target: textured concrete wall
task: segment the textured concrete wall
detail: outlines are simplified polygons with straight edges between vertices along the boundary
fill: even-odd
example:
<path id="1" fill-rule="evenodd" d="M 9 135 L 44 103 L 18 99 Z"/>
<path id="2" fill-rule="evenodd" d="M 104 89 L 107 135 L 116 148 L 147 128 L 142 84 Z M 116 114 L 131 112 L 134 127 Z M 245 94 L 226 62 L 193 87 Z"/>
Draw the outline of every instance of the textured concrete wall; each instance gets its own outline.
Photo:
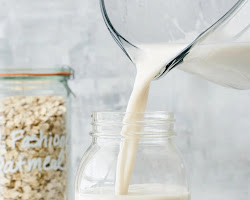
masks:
<path id="1" fill-rule="evenodd" d="M 90 122 L 91 111 L 106 110 L 124 110 L 132 88 L 135 71 L 134 67 L 111 38 L 104 24 L 100 11 L 99 0 L 0 0 L 0 53 L 1 66 L 18 66 L 46 67 L 69 63 L 76 70 L 76 77 L 70 84 L 77 97 L 73 99 L 72 121 L 73 149 L 73 158 L 75 170 L 80 160 L 81 156 L 89 144 L 90 140 L 88 133 L 91 129 Z M 199 78 L 180 71 L 175 70 L 162 80 L 154 82 L 151 89 L 149 104 L 149 110 L 168 110 L 176 112 L 178 137 L 176 140 L 185 157 L 190 171 L 192 187 L 192 200 L 217 200 L 245 200 L 250 198 L 250 101 L 250 91 L 241 91 L 220 87 Z M 191 9 L 199 10 L 198 14 L 193 17 L 200 19 L 200 28 L 208 24 L 221 14 L 236 1 L 231 0 L 211 1 L 194 0 L 184 5 L 183 1 L 177 1 L 183 14 Z"/>

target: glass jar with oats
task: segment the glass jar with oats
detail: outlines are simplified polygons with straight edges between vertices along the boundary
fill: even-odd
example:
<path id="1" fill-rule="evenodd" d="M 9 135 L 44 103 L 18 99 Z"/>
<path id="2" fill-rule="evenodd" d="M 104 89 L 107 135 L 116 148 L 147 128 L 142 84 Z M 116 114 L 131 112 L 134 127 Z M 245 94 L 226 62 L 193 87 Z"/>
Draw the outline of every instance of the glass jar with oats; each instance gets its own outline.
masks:
<path id="1" fill-rule="evenodd" d="M 56 68 L 54 69 L 0 69 L 0 200 L 63 200 L 68 199 L 69 185 L 68 179 L 70 158 L 69 140 L 70 140 L 69 128 L 70 98 L 71 92 L 67 83 L 72 74 L 71 68 Z"/>

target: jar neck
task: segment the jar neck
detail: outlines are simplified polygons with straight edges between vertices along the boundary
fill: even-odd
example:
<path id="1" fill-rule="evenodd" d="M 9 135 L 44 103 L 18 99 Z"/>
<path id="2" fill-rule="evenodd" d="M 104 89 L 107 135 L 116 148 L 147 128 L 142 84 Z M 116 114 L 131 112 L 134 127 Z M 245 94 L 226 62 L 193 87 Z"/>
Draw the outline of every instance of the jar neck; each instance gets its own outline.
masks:
<path id="1" fill-rule="evenodd" d="M 115 141 L 119 142 L 123 140 L 134 142 L 138 141 L 143 142 L 154 142 L 161 141 L 164 139 L 169 139 L 175 135 L 174 126 L 175 121 L 173 113 L 162 112 L 140 113 L 129 113 L 107 112 L 97 112 L 92 114 L 92 130 L 91 134 L 93 138 L 93 141 Z"/>
<path id="2" fill-rule="evenodd" d="M 1 92 L 0 96 L 5 96 L 5 95 L 9 96 L 14 95 L 27 95 L 31 94 L 38 95 L 51 95 L 58 94 L 62 95 L 63 94 L 68 96 L 69 95 L 71 91 L 70 90 L 67 82 L 67 78 L 61 77 L 59 77 L 55 79 L 42 79 L 38 78 L 34 79 L 30 78 L 24 79 L 14 78 L 16 79 L 0 79 L 0 88 Z"/>
<path id="3" fill-rule="evenodd" d="M 156 137 L 147 138 L 141 137 L 141 138 L 136 140 L 131 138 L 131 139 L 124 138 L 120 137 L 121 138 L 115 138 L 99 137 L 93 136 L 92 139 L 92 145 L 98 145 L 99 147 L 118 148 L 119 148 L 122 142 L 125 142 L 133 144 L 134 143 L 140 146 L 164 146 L 167 144 L 173 144 L 173 142 L 174 136 L 170 137 L 162 137 L 154 138 Z"/>
<path id="4" fill-rule="evenodd" d="M 70 94 L 70 89 L 68 86 L 68 80 L 72 77 L 73 73 L 72 69 L 68 67 L 62 66 L 63 67 L 47 68 L 0 68 L 0 89 L 1 93 L 0 96 L 11 95 L 25 95 L 32 94 L 37 95 L 40 93 L 41 95 L 66 94 Z"/>

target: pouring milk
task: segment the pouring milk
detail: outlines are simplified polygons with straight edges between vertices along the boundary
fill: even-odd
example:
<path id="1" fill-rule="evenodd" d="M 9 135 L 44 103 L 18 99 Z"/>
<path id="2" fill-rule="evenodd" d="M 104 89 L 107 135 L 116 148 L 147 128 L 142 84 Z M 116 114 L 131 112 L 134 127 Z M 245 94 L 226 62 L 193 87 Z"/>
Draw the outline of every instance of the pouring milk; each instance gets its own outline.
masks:
<path id="1" fill-rule="evenodd" d="M 132 123 L 140 120 L 137 115 L 133 115 L 133 113 L 141 113 L 145 112 L 147 103 L 150 86 L 151 82 L 159 72 L 165 63 L 166 59 L 166 51 L 164 51 L 160 48 L 155 48 L 152 52 L 151 48 L 144 48 L 145 50 L 142 54 L 138 55 L 136 59 L 135 58 L 136 63 L 137 73 L 132 93 L 129 100 L 126 112 L 131 114 L 125 116 L 124 123 Z M 120 153 L 118 159 L 116 178 L 116 191 L 115 189 L 117 195 L 124 195 L 128 194 L 128 189 L 133 170 L 139 139 L 134 133 L 139 131 L 140 127 L 134 128 L 135 127 L 124 126 L 121 133 L 122 136 L 125 136 L 125 139 L 122 143 L 120 147 Z M 168 46 L 169 59 L 175 55 L 182 49 L 182 45 L 178 46 Z M 166 48 L 163 49 L 166 50 Z"/>
<path id="2" fill-rule="evenodd" d="M 245 43 L 228 43 L 224 44 L 201 45 L 190 53 L 185 59 L 181 68 L 186 71 L 202 76 L 207 79 L 222 85 L 243 89 L 250 88 L 250 45 Z M 166 62 L 171 59 L 187 45 L 184 44 L 152 44 L 148 45 L 138 45 L 139 48 L 143 49 L 143 53 L 136 57 L 135 62 L 137 69 L 137 73 L 132 94 L 128 103 L 127 112 L 132 113 L 145 112 L 146 108 L 150 84 L 153 79 L 160 71 Z M 128 194 L 129 185 L 133 170 L 139 138 L 132 133 L 140 131 L 140 127 L 134 128 L 127 127 L 125 126 L 121 133 L 126 138 L 122 143 L 120 147 L 120 153 L 118 159 L 116 179 L 116 195 L 124 195 Z M 131 114 L 125 118 L 123 123 L 130 123 L 141 120 Z"/>
<path id="3" fill-rule="evenodd" d="M 206 79 L 224 86 L 240 89 L 250 89 L 250 43 L 240 43 L 239 36 L 241 38 L 248 34 L 248 23 L 242 23 L 243 27 L 243 31 L 233 37 L 230 35 L 221 43 L 216 41 L 221 41 L 218 34 L 214 31 L 220 26 L 224 27 L 224 33 L 234 33 L 235 29 L 233 25 L 232 15 L 238 24 L 243 21 L 239 19 L 244 10 L 238 14 L 236 18 L 233 14 L 241 8 L 245 1 L 239 1 L 230 11 L 217 22 L 217 25 L 210 27 L 215 38 L 216 43 L 196 43 L 191 49 L 188 54 L 181 58 L 181 65 L 177 65 L 179 69 L 198 75 Z M 190 44 L 169 44 L 165 43 L 139 44 L 133 44 L 121 36 L 129 34 L 118 33 L 108 16 L 104 0 L 100 0 L 101 7 L 105 22 L 115 40 L 123 50 L 135 64 L 137 69 L 137 73 L 132 93 L 128 103 L 127 110 L 128 115 L 123 119 L 124 124 L 129 124 L 141 120 L 135 113 L 143 113 L 146 109 L 150 85 L 153 79 L 161 72 L 164 67 Z M 130 185 L 130 181 L 133 174 L 134 163 L 135 163 L 138 144 L 140 139 L 136 132 L 140 131 L 141 127 L 128 126 L 124 126 L 121 133 L 124 138 L 120 146 L 120 151 L 117 164 L 116 173 L 116 184 L 115 188 L 94 188 L 81 195 L 81 199 L 92 200 L 189 200 L 189 196 L 188 189 L 175 186 L 155 184 L 135 185 Z M 227 26 L 221 26 L 227 23 Z M 231 28 L 229 32 L 227 28 Z M 136 39 L 133 41 L 141 41 Z"/>
<path id="4" fill-rule="evenodd" d="M 173 185 L 152 184 L 130 185 L 130 180 L 133 174 L 133 170 L 136 157 L 138 143 L 140 139 L 136 132 L 140 131 L 141 127 L 127 126 L 122 127 L 121 135 L 125 137 L 120 146 L 120 151 L 119 153 L 116 171 L 116 183 L 115 188 L 111 187 L 95 188 L 87 190 L 82 194 L 79 194 L 79 199 L 82 200 L 189 200 L 190 197 L 188 189 L 184 187 Z M 138 113 L 144 113 L 146 109 L 150 85 L 152 81 L 162 68 L 166 60 L 166 47 L 163 52 L 161 48 L 156 48 L 153 50 L 145 48 L 141 53 L 137 55 L 136 62 L 137 73 L 133 90 L 128 103 L 127 110 L 127 114 L 123 120 L 123 124 L 129 124 L 141 120 L 142 115 L 138 115 Z M 167 49 L 169 60 L 180 51 L 184 47 L 181 45 L 177 45 L 173 46 L 168 46 Z"/>
<path id="5" fill-rule="evenodd" d="M 130 181 L 133 174 L 133 170 L 136 157 L 138 143 L 140 139 L 135 133 L 140 131 L 141 127 L 128 126 L 124 126 L 120 134 L 125 138 L 120 146 L 120 152 L 118 158 L 116 173 L 116 184 L 115 188 L 96 188 L 81 195 L 81 199 L 94 200 L 125 200 L 188 200 L 190 196 L 187 188 L 181 188 L 177 186 L 155 184 L 153 185 L 130 185 Z M 250 61 L 250 45 L 238 43 L 237 44 L 229 43 L 227 44 L 221 44 L 201 45 L 186 56 L 183 63 L 180 67 L 184 70 L 203 76 L 208 79 L 212 79 L 222 85 L 230 85 L 231 87 L 246 88 L 250 87 L 250 80 L 248 75 L 250 71 L 249 65 Z M 126 115 L 123 121 L 125 125 L 131 123 L 141 120 L 135 113 L 143 113 L 146 109 L 149 91 L 151 82 L 160 71 L 167 61 L 171 60 L 176 54 L 186 47 L 186 44 L 149 44 L 137 46 L 142 50 L 134 60 L 137 69 L 137 73 L 132 93 L 128 103 L 127 110 L 128 115 Z M 202 63 L 203 67 L 199 67 Z M 214 71 L 219 72 L 215 74 Z M 220 65 L 218 70 L 218 65 Z"/>

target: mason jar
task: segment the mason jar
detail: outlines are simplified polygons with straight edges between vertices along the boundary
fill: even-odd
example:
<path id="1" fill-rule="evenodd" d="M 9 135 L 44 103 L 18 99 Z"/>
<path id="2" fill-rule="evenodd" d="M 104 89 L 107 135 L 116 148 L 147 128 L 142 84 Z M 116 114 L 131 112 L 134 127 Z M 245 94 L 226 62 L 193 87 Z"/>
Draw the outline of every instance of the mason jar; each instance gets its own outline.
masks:
<path id="1" fill-rule="evenodd" d="M 93 120 L 92 125 L 92 130 L 90 134 L 92 138 L 92 142 L 82 159 L 77 174 L 75 188 L 75 197 L 79 200 L 186 200 L 190 199 L 189 187 L 188 180 L 184 163 L 180 153 L 174 142 L 174 138 L 176 134 L 174 130 L 174 126 L 175 120 L 173 114 L 165 112 L 139 113 L 95 112 L 92 116 Z M 136 156 L 132 168 L 133 172 L 130 181 L 128 192 L 126 195 L 117 195 L 115 191 L 117 187 L 116 183 L 118 167 L 118 160 L 123 156 L 127 156 L 130 158 Z M 131 114 L 134 116 L 134 119 L 142 119 L 131 123 L 124 123 L 124 118 Z M 121 130 L 127 127 L 131 132 L 121 136 Z M 120 153 L 126 144 L 128 148 L 126 154 L 120 155 Z"/>
<path id="2" fill-rule="evenodd" d="M 70 96 L 71 92 L 67 83 L 72 74 L 72 69 L 63 67 L 62 68 L 46 69 L 0 69 L 0 200 L 60 200 L 67 199 L 69 185 L 68 178 L 70 158 L 69 154 L 70 124 Z"/>

